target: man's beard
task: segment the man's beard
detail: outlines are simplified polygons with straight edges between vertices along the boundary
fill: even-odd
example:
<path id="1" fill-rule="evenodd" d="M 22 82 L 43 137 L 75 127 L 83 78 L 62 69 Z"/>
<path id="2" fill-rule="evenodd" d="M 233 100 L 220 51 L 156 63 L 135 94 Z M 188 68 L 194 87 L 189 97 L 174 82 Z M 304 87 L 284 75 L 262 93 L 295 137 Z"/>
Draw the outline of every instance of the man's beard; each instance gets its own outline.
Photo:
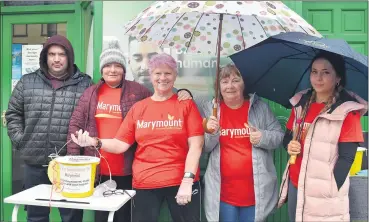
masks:
<path id="1" fill-rule="evenodd" d="M 137 82 L 144 86 L 150 90 L 153 91 L 153 87 L 151 82 L 150 79 L 148 71 L 142 71 L 140 72 L 139 72 L 134 75 L 133 75 L 136 82 Z"/>

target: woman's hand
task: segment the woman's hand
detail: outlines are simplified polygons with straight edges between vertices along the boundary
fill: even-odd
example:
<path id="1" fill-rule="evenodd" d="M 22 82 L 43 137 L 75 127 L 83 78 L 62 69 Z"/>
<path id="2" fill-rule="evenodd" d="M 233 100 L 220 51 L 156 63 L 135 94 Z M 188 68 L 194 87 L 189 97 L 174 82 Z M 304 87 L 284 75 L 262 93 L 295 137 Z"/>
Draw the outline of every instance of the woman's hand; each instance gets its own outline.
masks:
<path id="1" fill-rule="evenodd" d="M 188 100 L 192 99 L 192 97 L 188 91 L 184 90 L 181 90 L 177 93 L 178 97 L 178 101 Z"/>
<path id="2" fill-rule="evenodd" d="M 256 127 L 250 126 L 249 125 L 250 131 L 250 142 L 254 145 L 258 144 L 260 142 L 262 135 L 262 134 Z"/>
<path id="3" fill-rule="evenodd" d="M 89 132 L 85 131 L 84 133 L 81 128 L 77 133 L 76 131 L 76 137 L 72 132 L 71 137 L 72 139 L 74 143 L 75 143 L 82 147 L 87 147 L 89 146 L 94 147 L 98 144 L 97 143 L 96 139 L 89 136 Z"/>
<path id="4" fill-rule="evenodd" d="M 180 186 L 176 196 L 177 203 L 180 205 L 185 205 L 191 202 L 192 192 L 193 179 L 191 178 L 183 178 Z"/>
<path id="5" fill-rule="evenodd" d="M 294 140 L 291 140 L 288 145 L 287 150 L 290 156 L 291 155 L 298 155 L 301 151 L 301 145 L 298 141 Z"/>
<path id="6" fill-rule="evenodd" d="M 207 122 L 206 126 L 208 130 L 212 131 L 212 134 L 216 133 L 217 131 L 218 133 L 219 127 L 219 123 L 218 119 L 214 116 L 210 116 L 207 121 Z"/>

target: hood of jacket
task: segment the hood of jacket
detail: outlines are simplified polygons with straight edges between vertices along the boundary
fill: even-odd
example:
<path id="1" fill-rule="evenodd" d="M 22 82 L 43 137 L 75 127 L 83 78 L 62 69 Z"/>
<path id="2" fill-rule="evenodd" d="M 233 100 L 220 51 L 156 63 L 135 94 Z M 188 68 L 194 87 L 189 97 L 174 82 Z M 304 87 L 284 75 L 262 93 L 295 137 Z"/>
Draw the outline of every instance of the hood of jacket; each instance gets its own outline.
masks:
<path id="1" fill-rule="evenodd" d="M 40 54 L 40 57 L 39 62 L 40 68 L 45 74 L 49 76 L 47 61 L 47 59 L 48 49 L 53 45 L 57 45 L 63 47 L 66 53 L 68 60 L 68 65 L 67 69 L 68 75 L 67 75 L 63 78 L 66 79 L 73 75 L 75 73 L 74 66 L 74 51 L 72 46 L 70 42 L 66 37 L 58 35 L 54 35 L 47 40 Z"/>
<path id="2" fill-rule="evenodd" d="M 339 98 L 331 107 L 328 111 L 327 113 L 330 114 L 334 114 L 335 112 L 339 112 L 342 108 L 348 105 L 355 105 L 355 110 L 359 111 L 361 115 L 365 115 L 367 113 L 368 109 L 368 102 L 363 99 L 355 93 L 345 89 L 343 89 L 339 94 Z M 309 99 L 312 93 L 312 89 L 307 89 L 297 93 L 290 99 L 290 103 L 291 103 L 293 107 L 302 106 L 302 108 Z"/>

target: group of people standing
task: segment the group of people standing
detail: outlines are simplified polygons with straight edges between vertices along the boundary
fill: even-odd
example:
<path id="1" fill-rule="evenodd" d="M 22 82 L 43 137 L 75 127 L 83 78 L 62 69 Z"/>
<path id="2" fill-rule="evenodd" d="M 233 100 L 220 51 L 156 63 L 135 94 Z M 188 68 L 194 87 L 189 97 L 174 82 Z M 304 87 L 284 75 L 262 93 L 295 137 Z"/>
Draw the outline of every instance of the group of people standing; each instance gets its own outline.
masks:
<path id="1" fill-rule="evenodd" d="M 102 77 L 98 84 L 93 84 L 89 76 L 80 72 L 74 64 L 73 48 L 67 39 L 61 36 L 52 36 L 45 44 L 40 56 L 40 70 L 23 76 L 13 91 L 6 116 L 9 136 L 15 149 L 19 149 L 26 164 L 25 173 L 25 189 L 43 183 L 49 183 L 44 166 L 50 161 L 48 155 L 54 152 L 54 147 L 62 147 L 68 140 L 67 151 L 61 151 L 61 155 L 97 155 L 97 149 L 107 160 L 108 164 L 101 160 L 97 182 L 108 181 L 110 173 L 117 184 L 117 189 L 133 189 L 137 191 L 133 199 L 134 205 L 127 203 L 115 214 L 114 221 L 129 221 L 142 222 L 158 220 L 162 201 L 167 201 L 173 221 L 200 221 L 203 202 L 207 221 L 263 221 L 288 199 L 289 221 L 349 221 L 348 174 L 354 159 L 358 143 L 363 141 L 360 118 L 367 110 L 367 102 L 351 92 L 344 89 L 346 79 L 343 57 L 323 52 L 312 59 L 310 76 L 311 88 L 296 94 L 290 100 L 293 107 L 285 133 L 266 102 L 255 94 L 248 93 L 244 83 L 245 79 L 232 63 L 221 68 L 219 82 L 221 94 L 216 116 L 212 116 L 215 101 L 198 100 L 189 90 L 173 88 L 178 73 L 176 59 L 165 53 L 154 53 L 147 61 L 147 75 L 140 78 L 151 82 L 152 88 L 125 79 L 126 61 L 117 41 L 111 41 L 100 57 L 100 70 Z M 288 164 L 279 191 L 275 166 L 273 160 L 273 151 L 282 145 L 291 156 L 297 155 L 295 165 Z M 49 221 L 49 208 L 27 206 L 27 221 Z M 63 221 L 82 221 L 82 210 L 59 209 Z M 199 160 L 202 153 L 208 153 L 209 159 L 203 181 L 205 189 L 200 186 Z M 96 212 L 96 221 L 107 221 L 107 212 Z M 295 137 L 298 129 L 302 130 L 301 136 Z"/>

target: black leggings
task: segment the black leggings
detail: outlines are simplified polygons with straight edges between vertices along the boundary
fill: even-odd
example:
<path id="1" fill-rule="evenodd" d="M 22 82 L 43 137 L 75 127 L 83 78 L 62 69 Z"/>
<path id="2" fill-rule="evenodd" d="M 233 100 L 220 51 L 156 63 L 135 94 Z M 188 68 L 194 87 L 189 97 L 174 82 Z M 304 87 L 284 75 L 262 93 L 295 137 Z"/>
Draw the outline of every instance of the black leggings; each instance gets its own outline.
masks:
<path id="1" fill-rule="evenodd" d="M 136 194 L 133 199 L 134 200 L 133 215 L 133 222 L 157 222 L 160 214 L 161 206 L 165 198 L 168 204 L 168 207 L 174 222 L 199 222 L 201 219 L 201 191 L 200 182 L 195 182 L 192 188 L 193 193 L 192 194 L 191 202 L 183 206 L 177 204 L 175 197 L 178 191 L 179 186 L 175 186 L 162 188 L 152 189 L 136 189 Z"/>
<path id="2" fill-rule="evenodd" d="M 127 203 L 122 206 L 119 210 L 115 212 L 114 217 L 114 222 L 130 222 L 131 220 L 131 201 L 128 201 Z M 116 181 L 117 185 L 117 189 L 132 190 L 132 175 L 127 175 L 129 176 L 112 176 L 112 180 Z M 95 216 L 95 221 L 98 222 L 105 222 L 107 221 L 109 212 L 103 211 L 96 211 Z M 110 179 L 110 177 L 108 176 L 102 175 L 101 178 L 101 183 L 102 183 Z"/>

